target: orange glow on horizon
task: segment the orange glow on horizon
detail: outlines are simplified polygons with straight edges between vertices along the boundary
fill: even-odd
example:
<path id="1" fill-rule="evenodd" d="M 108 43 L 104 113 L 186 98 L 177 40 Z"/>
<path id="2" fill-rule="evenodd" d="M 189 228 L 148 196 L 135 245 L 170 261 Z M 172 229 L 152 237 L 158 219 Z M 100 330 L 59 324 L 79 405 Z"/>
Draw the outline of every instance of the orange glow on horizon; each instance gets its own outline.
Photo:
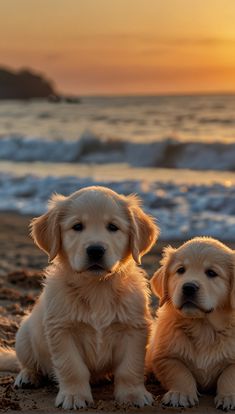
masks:
<path id="1" fill-rule="evenodd" d="M 59 91 L 81 95 L 94 94 L 153 94 L 203 92 L 235 92 L 235 0 L 163 0 L 119 0 L 115 2 L 108 0 L 42 0 L 36 3 L 29 0 L 3 0 L 1 4 L 0 26 L 2 35 L 0 42 L 0 65 L 16 68 L 29 67 L 44 73 L 54 81 Z"/>

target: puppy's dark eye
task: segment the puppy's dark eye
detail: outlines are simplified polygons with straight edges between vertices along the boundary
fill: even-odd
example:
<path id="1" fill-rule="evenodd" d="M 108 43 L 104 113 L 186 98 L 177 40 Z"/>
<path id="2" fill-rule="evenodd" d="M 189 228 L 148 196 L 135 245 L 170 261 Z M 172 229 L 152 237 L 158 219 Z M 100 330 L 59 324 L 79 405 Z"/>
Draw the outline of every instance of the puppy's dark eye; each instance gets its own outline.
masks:
<path id="1" fill-rule="evenodd" d="M 84 228 L 83 224 L 81 223 L 77 223 L 71 228 L 75 231 L 81 232 Z"/>
<path id="2" fill-rule="evenodd" d="M 182 266 L 178 268 L 177 271 L 178 274 L 184 274 L 185 272 L 185 267 Z"/>
<path id="3" fill-rule="evenodd" d="M 117 232 L 119 229 L 115 224 L 111 223 L 110 222 L 107 226 L 108 231 L 113 232 Z"/>
<path id="4" fill-rule="evenodd" d="M 219 275 L 215 272 L 215 271 L 211 269 L 207 269 L 205 272 L 205 273 L 208 277 L 213 278 Z"/>

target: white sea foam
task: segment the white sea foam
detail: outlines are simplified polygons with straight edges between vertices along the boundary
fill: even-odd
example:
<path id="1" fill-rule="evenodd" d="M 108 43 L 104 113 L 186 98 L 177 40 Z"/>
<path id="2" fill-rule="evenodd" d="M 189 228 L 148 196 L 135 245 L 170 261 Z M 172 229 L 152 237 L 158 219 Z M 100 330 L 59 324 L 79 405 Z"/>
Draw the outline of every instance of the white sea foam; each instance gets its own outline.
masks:
<path id="1" fill-rule="evenodd" d="M 227 143 L 215 142 L 211 143 L 199 142 L 182 142 L 172 138 L 165 138 L 164 140 L 146 143 L 147 142 L 133 142 L 114 139 L 108 140 L 100 137 L 86 130 L 82 135 L 79 140 L 50 140 L 34 137 L 30 138 L 18 135 L 2 137 L 0 141 L 0 159 L 18 162 L 26 161 L 28 162 L 37 161 L 62 163 L 60 162 L 75 163 L 96 163 L 101 164 L 125 162 L 132 166 L 139 167 L 184 168 L 188 168 L 196 170 L 208 170 L 235 171 L 235 143 Z"/>
<path id="2" fill-rule="evenodd" d="M 235 186 L 226 187 L 220 184 L 202 185 L 179 185 L 173 183 L 153 182 L 148 182 L 140 180 L 132 180 L 116 182 L 106 181 L 95 181 L 89 178 L 80 179 L 76 177 L 57 177 L 53 176 L 41 177 L 30 175 L 17 176 L 10 174 L 0 174 L 0 211 L 12 211 L 32 215 L 38 215 L 45 211 L 48 199 L 54 191 L 66 195 L 88 185 L 105 185 L 123 194 L 138 193 L 142 199 L 145 210 L 150 213 L 156 218 L 161 229 L 161 238 L 165 240 L 176 239 L 187 239 L 196 235 L 208 235 L 228 240 L 235 241 Z"/>

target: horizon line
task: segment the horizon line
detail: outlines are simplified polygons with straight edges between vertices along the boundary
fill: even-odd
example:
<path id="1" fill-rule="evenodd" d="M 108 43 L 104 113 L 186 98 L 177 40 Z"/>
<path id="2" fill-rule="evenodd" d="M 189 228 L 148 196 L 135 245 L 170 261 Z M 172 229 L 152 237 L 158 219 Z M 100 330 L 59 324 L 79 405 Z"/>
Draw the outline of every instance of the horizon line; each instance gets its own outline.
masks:
<path id="1" fill-rule="evenodd" d="M 127 98 L 142 97 L 180 97 L 203 96 L 234 96 L 235 94 L 235 90 L 233 91 L 204 91 L 196 92 L 198 91 L 185 92 L 179 93 L 181 92 L 151 93 L 143 93 L 139 92 L 135 93 L 100 93 L 90 94 L 73 95 L 69 93 L 61 93 L 61 95 L 68 96 L 66 95 L 75 96 L 81 98 L 104 98 L 123 97 Z"/>

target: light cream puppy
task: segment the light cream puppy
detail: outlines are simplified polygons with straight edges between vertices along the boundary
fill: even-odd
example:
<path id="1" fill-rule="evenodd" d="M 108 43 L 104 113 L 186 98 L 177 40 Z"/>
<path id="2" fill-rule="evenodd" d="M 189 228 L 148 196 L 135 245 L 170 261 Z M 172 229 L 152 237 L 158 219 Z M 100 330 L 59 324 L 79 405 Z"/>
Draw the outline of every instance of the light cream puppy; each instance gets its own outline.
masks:
<path id="1" fill-rule="evenodd" d="M 93 403 L 90 385 L 90 378 L 94 375 L 100 375 L 110 372 L 114 374 L 115 398 L 119 403 L 129 403 L 141 406 L 152 403 L 152 396 L 144 387 L 144 366 L 145 352 L 151 320 L 149 309 L 149 293 L 144 272 L 135 263 L 140 263 L 140 259 L 154 244 L 158 234 L 158 230 L 152 219 L 140 208 L 138 200 L 135 196 L 125 197 L 103 187 L 88 187 L 67 197 L 56 195 L 52 199 L 47 213 L 33 220 L 32 225 L 32 235 L 37 245 L 48 254 L 52 263 L 47 269 L 44 289 L 32 312 L 23 322 L 16 336 L 16 353 L 22 369 L 16 379 L 15 385 L 20 386 L 26 383 L 36 384 L 42 375 L 54 374 L 59 384 L 59 390 L 56 400 L 56 405 L 68 409 L 82 408 Z"/>
<path id="2" fill-rule="evenodd" d="M 198 390 L 216 389 L 215 405 L 226 410 L 235 408 L 235 288 L 234 283 L 235 279 L 234 264 L 235 255 L 233 251 L 215 239 L 205 237 L 192 239 L 177 249 L 169 247 L 165 249 L 162 266 L 154 275 L 151 282 L 153 291 L 160 299 L 160 304 L 147 355 L 147 365 L 155 374 L 167 392 L 163 398 L 163 404 L 175 407 L 179 406 L 186 407 L 192 406 L 198 403 Z"/>

